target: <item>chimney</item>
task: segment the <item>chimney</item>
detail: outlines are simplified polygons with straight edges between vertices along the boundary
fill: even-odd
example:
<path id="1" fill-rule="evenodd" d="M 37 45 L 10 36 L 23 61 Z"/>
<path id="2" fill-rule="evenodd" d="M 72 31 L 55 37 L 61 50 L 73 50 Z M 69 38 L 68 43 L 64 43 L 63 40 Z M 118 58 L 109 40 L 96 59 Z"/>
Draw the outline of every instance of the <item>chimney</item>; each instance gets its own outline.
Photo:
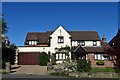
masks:
<path id="1" fill-rule="evenodd" d="M 106 38 L 103 34 L 102 41 L 102 42 L 106 42 Z"/>

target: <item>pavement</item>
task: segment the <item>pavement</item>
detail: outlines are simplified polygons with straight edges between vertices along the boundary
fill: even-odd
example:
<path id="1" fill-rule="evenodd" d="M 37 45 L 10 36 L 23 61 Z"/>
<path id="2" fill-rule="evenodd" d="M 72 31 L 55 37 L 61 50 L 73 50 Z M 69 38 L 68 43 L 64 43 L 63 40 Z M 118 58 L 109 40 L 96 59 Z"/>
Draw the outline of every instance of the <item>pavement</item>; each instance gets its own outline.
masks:
<path id="1" fill-rule="evenodd" d="M 36 74 L 43 75 L 47 75 L 47 66 L 31 65 L 11 65 L 11 73 L 9 74 Z"/>
<path id="2" fill-rule="evenodd" d="M 53 76 L 47 75 L 35 74 L 6 74 L 2 75 L 2 78 L 61 78 L 58 76 Z"/>

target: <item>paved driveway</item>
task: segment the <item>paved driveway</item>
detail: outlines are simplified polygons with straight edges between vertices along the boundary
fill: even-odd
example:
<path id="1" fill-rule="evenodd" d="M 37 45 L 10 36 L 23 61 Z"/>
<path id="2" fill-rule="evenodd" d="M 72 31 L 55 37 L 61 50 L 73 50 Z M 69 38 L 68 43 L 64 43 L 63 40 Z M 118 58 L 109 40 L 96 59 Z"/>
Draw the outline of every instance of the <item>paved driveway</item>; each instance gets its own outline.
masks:
<path id="1" fill-rule="evenodd" d="M 46 66 L 32 65 L 12 65 L 11 68 L 11 74 L 35 74 L 46 75 L 47 73 L 47 67 Z"/>

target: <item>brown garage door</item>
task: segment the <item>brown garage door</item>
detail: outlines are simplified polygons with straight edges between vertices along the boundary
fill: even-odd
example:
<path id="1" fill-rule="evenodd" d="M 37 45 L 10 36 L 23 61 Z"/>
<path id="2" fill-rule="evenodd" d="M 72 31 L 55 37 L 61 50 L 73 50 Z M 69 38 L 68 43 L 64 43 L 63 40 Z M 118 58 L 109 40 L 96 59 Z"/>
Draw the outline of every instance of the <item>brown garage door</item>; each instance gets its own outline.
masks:
<path id="1" fill-rule="evenodd" d="M 23 53 L 19 53 L 18 56 L 18 64 L 21 65 L 37 65 L 38 64 L 38 60 L 39 52 L 21 52 Z"/>

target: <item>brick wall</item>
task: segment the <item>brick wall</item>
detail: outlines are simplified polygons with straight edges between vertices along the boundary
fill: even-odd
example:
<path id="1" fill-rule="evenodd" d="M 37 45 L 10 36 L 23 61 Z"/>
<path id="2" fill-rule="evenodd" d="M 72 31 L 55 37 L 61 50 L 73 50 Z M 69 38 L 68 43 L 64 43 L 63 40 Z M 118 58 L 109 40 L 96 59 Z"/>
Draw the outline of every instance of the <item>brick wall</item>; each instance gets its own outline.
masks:
<path id="1" fill-rule="evenodd" d="M 94 53 L 88 53 L 88 58 L 89 58 L 91 62 L 91 66 L 94 67 L 114 67 L 113 63 L 111 63 L 113 62 L 109 60 L 105 60 L 105 64 L 103 65 L 98 65 L 96 64 L 97 60 L 94 59 Z"/>

